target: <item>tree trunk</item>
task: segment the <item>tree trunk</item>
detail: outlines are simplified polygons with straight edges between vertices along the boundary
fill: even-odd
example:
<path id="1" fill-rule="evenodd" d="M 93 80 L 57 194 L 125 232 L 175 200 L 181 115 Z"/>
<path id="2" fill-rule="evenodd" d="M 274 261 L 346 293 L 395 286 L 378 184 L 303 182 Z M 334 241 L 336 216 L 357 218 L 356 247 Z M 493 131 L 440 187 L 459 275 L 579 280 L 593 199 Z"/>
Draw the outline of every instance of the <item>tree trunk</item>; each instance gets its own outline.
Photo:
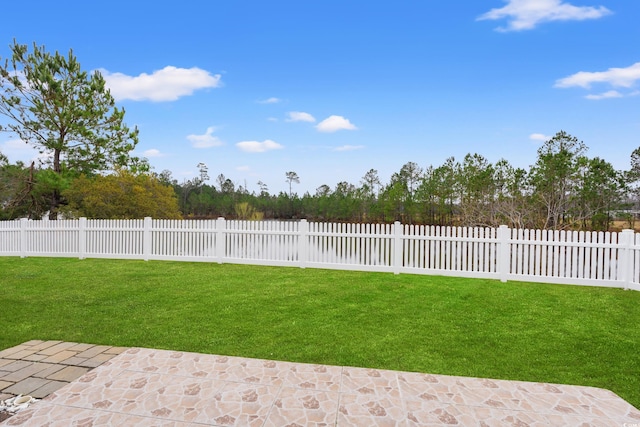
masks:
<path id="1" fill-rule="evenodd" d="M 58 188 L 54 188 L 52 192 L 51 197 L 49 212 L 49 220 L 58 220 L 58 210 L 61 203 L 61 196 L 60 192 Z M 53 167 L 53 171 L 57 174 L 61 174 L 60 157 L 61 153 L 60 149 L 54 149 Z"/>
<path id="2" fill-rule="evenodd" d="M 61 198 L 61 196 L 59 190 L 55 189 L 52 193 L 49 212 L 49 217 L 48 215 L 49 220 L 57 220 L 58 218 L 58 209 L 60 204 Z"/>

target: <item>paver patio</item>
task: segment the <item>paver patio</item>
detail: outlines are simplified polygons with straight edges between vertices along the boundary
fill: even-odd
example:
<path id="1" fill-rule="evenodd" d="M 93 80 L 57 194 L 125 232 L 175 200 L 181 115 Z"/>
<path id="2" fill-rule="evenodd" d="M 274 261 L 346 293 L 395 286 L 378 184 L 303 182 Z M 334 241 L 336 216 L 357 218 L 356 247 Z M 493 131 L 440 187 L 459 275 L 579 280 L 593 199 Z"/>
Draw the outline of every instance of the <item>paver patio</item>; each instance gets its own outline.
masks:
<path id="1" fill-rule="evenodd" d="M 30 395 L 36 398 L 43 398 L 96 367 L 109 360 L 124 351 L 123 347 L 102 346 L 69 342 L 33 340 L 11 348 L 0 351 L 0 401 L 19 394 Z"/>
<path id="2" fill-rule="evenodd" d="M 469 426 L 625 426 L 640 426 L 640 411 L 610 391 L 591 387 L 495 380 L 348 367 L 319 365 L 138 348 L 131 348 L 118 354 L 60 388 L 44 399 L 4 421 L 0 425 L 43 426 L 87 426 L 112 425 L 133 426 L 289 426 L 433 426 L 446 425 Z M 61 361 L 78 358 L 90 359 L 109 352 L 108 347 L 71 356 Z M 23 348 L 9 353 L 34 359 L 33 354 Z M 79 343 L 64 348 L 60 344 L 57 353 L 77 350 Z M 12 371 L 28 373 L 28 365 Z M 28 361 L 13 359 L 13 363 Z"/>

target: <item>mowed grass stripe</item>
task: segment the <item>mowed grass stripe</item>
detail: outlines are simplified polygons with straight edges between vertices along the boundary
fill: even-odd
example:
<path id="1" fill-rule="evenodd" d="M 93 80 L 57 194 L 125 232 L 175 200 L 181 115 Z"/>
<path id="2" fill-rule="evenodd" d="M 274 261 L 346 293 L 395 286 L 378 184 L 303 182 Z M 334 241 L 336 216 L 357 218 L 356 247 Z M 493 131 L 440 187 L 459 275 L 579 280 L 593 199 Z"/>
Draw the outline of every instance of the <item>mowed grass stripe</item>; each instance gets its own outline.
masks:
<path id="1" fill-rule="evenodd" d="M 414 275 L 178 262 L 2 257 L 0 267 L 0 350 L 33 339 L 59 340 L 120 346 L 135 346 L 294 361 L 503 379 L 586 385 L 610 389 L 640 408 L 640 292 L 601 288 Z"/>

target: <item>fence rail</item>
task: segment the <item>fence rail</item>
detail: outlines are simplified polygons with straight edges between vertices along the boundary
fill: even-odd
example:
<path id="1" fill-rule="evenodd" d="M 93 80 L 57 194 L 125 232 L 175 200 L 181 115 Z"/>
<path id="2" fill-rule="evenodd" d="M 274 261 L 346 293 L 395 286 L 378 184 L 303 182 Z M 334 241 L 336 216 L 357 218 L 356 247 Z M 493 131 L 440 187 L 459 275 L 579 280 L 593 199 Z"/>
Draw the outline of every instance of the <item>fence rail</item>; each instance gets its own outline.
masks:
<path id="1" fill-rule="evenodd" d="M 503 226 L 496 228 L 422 226 L 395 224 L 348 224 L 309 222 L 302 220 L 297 222 L 217 220 L 164 220 L 148 218 L 137 220 L 80 220 L 40 221 L 0 221 L 0 256 L 39 256 L 196 261 L 372 271 L 455 276 L 613 287 L 640 290 L 640 237 L 630 229 L 617 233 L 513 229 Z"/>

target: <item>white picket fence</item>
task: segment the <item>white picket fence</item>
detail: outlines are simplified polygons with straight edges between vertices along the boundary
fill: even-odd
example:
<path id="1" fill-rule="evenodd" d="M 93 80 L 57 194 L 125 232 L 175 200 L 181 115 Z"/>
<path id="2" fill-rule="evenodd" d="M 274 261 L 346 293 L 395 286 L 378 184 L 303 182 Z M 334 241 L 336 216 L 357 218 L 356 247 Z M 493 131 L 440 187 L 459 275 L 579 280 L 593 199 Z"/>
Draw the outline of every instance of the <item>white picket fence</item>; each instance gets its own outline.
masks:
<path id="1" fill-rule="evenodd" d="M 640 290 L 640 236 L 629 229 L 618 233 L 510 229 L 505 226 L 498 228 L 473 228 L 403 225 L 398 222 L 391 224 L 350 224 L 280 221 L 228 221 L 223 218 L 215 220 L 162 220 L 147 218 L 140 220 L 81 220 L 39 221 L 22 220 L 0 222 L 0 256 L 37 256 L 195 261 L 389 272 L 444 275 L 468 277 L 614 287 Z"/>

